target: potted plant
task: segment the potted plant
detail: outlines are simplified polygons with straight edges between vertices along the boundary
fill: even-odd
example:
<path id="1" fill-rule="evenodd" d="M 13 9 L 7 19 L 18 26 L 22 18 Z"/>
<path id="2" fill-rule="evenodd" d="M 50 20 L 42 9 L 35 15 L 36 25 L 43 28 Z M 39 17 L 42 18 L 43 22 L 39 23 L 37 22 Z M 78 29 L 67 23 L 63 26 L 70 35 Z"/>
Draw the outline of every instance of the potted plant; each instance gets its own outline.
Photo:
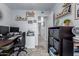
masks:
<path id="1" fill-rule="evenodd" d="M 64 21 L 64 25 L 67 26 L 69 26 L 71 22 L 71 20 L 69 19 L 65 19 Z"/>

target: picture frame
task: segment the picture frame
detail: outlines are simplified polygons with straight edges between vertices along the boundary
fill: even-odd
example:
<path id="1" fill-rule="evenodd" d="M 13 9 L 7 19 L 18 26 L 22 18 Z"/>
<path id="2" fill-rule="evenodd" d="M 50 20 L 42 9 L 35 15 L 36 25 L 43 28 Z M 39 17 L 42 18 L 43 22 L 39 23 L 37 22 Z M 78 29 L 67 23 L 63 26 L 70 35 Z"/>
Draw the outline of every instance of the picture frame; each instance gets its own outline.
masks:
<path id="1" fill-rule="evenodd" d="M 16 21 L 27 21 L 27 18 L 25 17 L 20 16 L 16 16 Z"/>
<path id="2" fill-rule="evenodd" d="M 38 21 L 34 20 L 33 19 L 33 23 L 36 23 Z"/>
<path id="3" fill-rule="evenodd" d="M 75 6 L 75 20 L 79 20 L 79 3 L 76 3 Z"/>
<path id="4" fill-rule="evenodd" d="M 0 19 L 1 21 L 3 14 L 2 16 L 2 11 L 0 11 Z"/>
<path id="5" fill-rule="evenodd" d="M 32 20 L 28 20 L 28 24 L 33 24 L 33 21 Z"/>
<path id="6" fill-rule="evenodd" d="M 26 17 L 34 17 L 34 15 L 35 15 L 33 11 L 32 12 L 28 11 L 27 13 L 26 11 Z"/>

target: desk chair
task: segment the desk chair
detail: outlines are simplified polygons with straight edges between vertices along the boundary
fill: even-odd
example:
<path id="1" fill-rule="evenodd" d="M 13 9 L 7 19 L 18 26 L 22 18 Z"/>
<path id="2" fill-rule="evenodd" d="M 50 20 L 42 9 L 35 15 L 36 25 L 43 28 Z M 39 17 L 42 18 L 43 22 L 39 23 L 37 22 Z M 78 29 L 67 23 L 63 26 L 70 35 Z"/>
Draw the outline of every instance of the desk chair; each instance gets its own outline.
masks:
<path id="1" fill-rule="evenodd" d="M 27 51 L 23 49 L 25 49 L 25 32 L 22 33 L 22 39 L 21 36 L 18 40 L 17 38 L 17 42 L 14 46 L 14 51 L 13 53 L 18 52 L 17 55 L 18 56 L 22 51 L 26 52 L 27 55 Z M 19 47 L 18 48 L 20 49 L 16 50 L 15 49 L 15 48 Z M 20 40 L 20 38 L 21 38 L 21 39 Z"/>

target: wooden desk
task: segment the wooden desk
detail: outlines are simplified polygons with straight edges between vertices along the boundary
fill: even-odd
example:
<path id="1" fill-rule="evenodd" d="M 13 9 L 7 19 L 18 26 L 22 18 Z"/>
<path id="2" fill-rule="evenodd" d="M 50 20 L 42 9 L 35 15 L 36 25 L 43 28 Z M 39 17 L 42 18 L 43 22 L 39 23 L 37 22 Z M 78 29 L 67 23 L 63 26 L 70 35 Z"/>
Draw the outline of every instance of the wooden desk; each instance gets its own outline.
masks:
<path id="1" fill-rule="evenodd" d="M 0 40 L 0 48 L 8 45 L 15 42 L 12 42 L 15 40 Z"/>
<path id="2" fill-rule="evenodd" d="M 3 55 L 5 56 L 5 55 L 10 55 L 13 52 L 13 47 L 10 47 L 10 45 L 14 45 L 16 41 L 19 37 L 22 37 L 18 35 L 14 36 L 10 38 L 8 40 L 5 39 L 5 40 L 0 40 L 0 48 L 2 51 L 0 52 L 0 56 L 3 56 Z M 9 47 L 10 47 L 10 48 Z M 6 48 L 6 49 L 5 49 Z M 9 49 L 8 48 L 9 48 Z"/>
<path id="3" fill-rule="evenodd" d="M 10 38 L 8 39 L 10 40 L 6 39 L 8 40 L 4 39 L 6 40 L 0 40 L 0 48 L 8 45 L 15 42 L 13 41 L 17 39 L 20 37 L 21 37 L 21 35 L 17 35 L 15 36 L 14 36 Z"/>

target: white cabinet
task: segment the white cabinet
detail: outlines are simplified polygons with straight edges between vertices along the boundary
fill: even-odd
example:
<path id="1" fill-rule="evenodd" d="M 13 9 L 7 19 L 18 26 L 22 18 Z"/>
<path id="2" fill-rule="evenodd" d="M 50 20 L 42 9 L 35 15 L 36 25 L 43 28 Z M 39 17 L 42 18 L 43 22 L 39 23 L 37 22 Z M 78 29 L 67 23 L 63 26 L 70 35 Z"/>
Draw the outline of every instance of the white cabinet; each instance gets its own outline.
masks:
<path id="1" fill-rule="evenodd" d="M 28 48 L 35 48 L 35 36 L 26 36 L 26 43 L 25 47 Z"/>

